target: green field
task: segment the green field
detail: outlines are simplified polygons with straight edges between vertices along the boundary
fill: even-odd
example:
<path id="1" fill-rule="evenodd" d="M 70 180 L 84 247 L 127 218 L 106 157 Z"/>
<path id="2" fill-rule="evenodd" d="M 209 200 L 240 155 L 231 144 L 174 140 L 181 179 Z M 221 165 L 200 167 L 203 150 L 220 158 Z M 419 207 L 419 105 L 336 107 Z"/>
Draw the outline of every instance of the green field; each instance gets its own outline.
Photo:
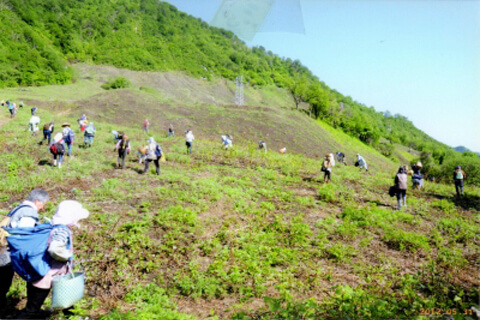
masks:
<path id="1" fill-rule="evenodd" d="M 147 140 L 140 127 L 113 116 L 109 122 L 103 120 L 109 108 L 99 109 L 89 118 L 96 123 L 97 135 L 92 149 L 80 149 L 81 139 L 77 127 L 73 158 L 66 158 L 62 169 L 50 166 L 51 157 L 46 146 L 37 145 L 41 136 L 33 137 L 26 130 L 30 115 L 28 105 L 14 120 L 9 120 L 5 108 L 0 115 L 0 158 L 2 179 L 0 183 L 0 206 L 4 213 L 26 196 L 31 189 L 41 187 L 50 192 L 52 200 L 44 216 L 51 216 L 59 202 L 65 199 L 77 199 L 90 210 L 91 215 L 74 234 L 77 263 L 87 272 L 86 297 L 73 310 L 74 316 L 65 316 L 60 312 L 52 313 L 51 319 L 78 319 L 87 317 L 106 319 L 430 319 L 431 310 L 455 312 L 454 319 L 475 319 L 471 306 L 478 307 L 480 211 L 480 189 L 467 186 L 465 199 L 455 199 L 453 186 L 426 182 L 425 190 L 408 192 L 408 208 L 393 210 L 397 200 L 388 196 L 387 191 L 393 180 L 396 165 L 369 147 L 323 123 L 293 117 L 289 110 L 278 109 L 277 115 L 285 125 L 295 126 L 308 124 L 317 128 L 326 141 L 335 141 L 336 145 L 316 151 L 320 154 L 340 148 L 354 152 L 362 153 L 372 169 L 365 173 L 352 166 L 335 166 L 331 184 L 323 184 L 320 159 L 292 153 L 281 155 L 273 148 L 266 153 L 256 150 L 256 140 L 250 143 L 246 138 L 235 141 L 233 150 L 222 150 L 217 134 L 201 128 L 202 117 L 198 118 L 193 156 L 187 155 L 182 132 L 178 129 L 176 138 L 167 138 L 161 126 L 153 127 L 153 135 L 165 150 L 167 161 L 161 165 L 162 176 L 138 174 L 141 169 L 132 151 L 125 170 L 114 169 L 116 160 L 111 130 L 126 131 L 131 139 L 134 151 Z M 64 113 L 61 105 L 45 106 L 39 111 L 42 122 L 54 120 L 58 127 L 64 120 L 75 124 L 78 114 Z M 10 293 L 11 308 L 19 309 L 26 297 L 25 283 L 17 278 Z M 55 86 L 22 91 L 22 98 L 33 100 L 38 95 L 53 94 Z M 191 106 L 191 113 L 220 113 L 223 122 L 224 106 Z M 80 95 L 87 85 L 81 82 L 73 91 Z M 253 108 L 243 111 L 241 115 L 262 112 Z M 81 111 L 73 101 L 70 111 Z M 298 140 L 307 139 L 298 129 Z M 171 110 L 179 120 L 183 119 L 177 111 Z"/>

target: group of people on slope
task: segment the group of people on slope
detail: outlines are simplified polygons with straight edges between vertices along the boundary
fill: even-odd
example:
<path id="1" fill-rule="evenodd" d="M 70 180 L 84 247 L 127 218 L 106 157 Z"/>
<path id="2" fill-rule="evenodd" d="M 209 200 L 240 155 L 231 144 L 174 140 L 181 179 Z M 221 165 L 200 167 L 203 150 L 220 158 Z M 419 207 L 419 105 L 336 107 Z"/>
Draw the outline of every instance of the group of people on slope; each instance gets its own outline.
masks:
<path id="1" fill-rule="evenodd" d="M 161 147 L 152 136 L 147 141 L 147 145 L 139 147 L 137 151 L 138 161 L 140 163 L 144 162 L 145 166 L 142 173 L 147 173 L 149 170 L 149 166 L 152 161 L 155 165 L 156 169 L 156 174 L 160 176 L 160 161 L 166 161 Z M 130 139 L 128 137 L 125 133 L 113 130 L 112 133 L 114 135 L 115 147 L 114 151 L 118 151 L 117 167 L 124 169 L 126 156 L 130 153 L 131 149 Z M 193 142 L 195 138 L 191 129 L 187 129 L 185 137 L 187 150 L 187 154 L 191 154 L 193 149 Z M 173 126 L 169 125 L 169 135 L 174 136 Z"/>
<path id="2" fill-rule="evenodd" d="M 65 200 L 59 204 L 50 223 L 55 226 L 50 233 L 46 258 L 51 269 L 41 278 L 27 283 L 27 302 L 26 306 L 16 318 L 23 319 L 36 319 L 40 317 L 41 308 L 49 293 L 52 287 L 52 283 L 54 279 L 67 273 L 73 266 L 73 255 L 72 232 L 73 228 L 78 226 L 79 221 L 88 217 L 90 213 L 79 202 L 72 200 Z M 45 209 L 46 205 L 49 200 L 49 196 L 47 192 L 40 189 L 36 189 L 31 192 L 26 199 L 18 206 L 11 210 L 7 217 L 2 222 L 2 226 L 8 228 L 30 228 L 34 227 L 40 223 L 39 212 Z M 13 278 L 15 272 L 11 260 L 15 257 L 11 257 L 8 247 L 0 254 L 0 317 L 8 315 L 5 313 L 9 310 L 7 297 Z M 5 232 L 1 227 L 0 232 Z"/>
<path id="3" fill-rule="evenodd" d="M 52 154 L 53 160 L 53 165 L 62 168 L 63 157 L 67 148 L 67 155 L 72 157 L 72 150 L 74 139 L 75 134 L 71 128 L 69 123 L 62 124 L 62 131 L 56 133 L 52 140 L 52 138 L 55 128 L 55 123 L 52 121 L 44 124 L 43 129 L 43 139 L 38 143 L 41 145 L 46 141 L 47 141 L 50 153 Z M 31 132 L 33 136 L 36 136 L 39 130 L 40 118 L 36 113 L 36 107 L 34 111 L 32 108 L 32 115 L 29 121 L 28 130 Z"/>
<path id="4" fill-rule="evenodd" d="M 421 162 L 418 162 L 412 166 L 412 171 L 409 171 L 407 166 L 404 165 L 399 168 L 396 175 L 394 179 L 394 185 L 392 190 L 391 195 L 396 195 L 397 199 L 397 205 L 396 209 L 401 209 L 403 204 L 403 208 L 407 206 L 406 202 L 406 198 L 408 181 L 408 174 L 412 175 L 412 189 L 419 189 L 423 187 L 423 175 L 421 174 L 422 164 Z M 463 183 L 466 178 L 466 173 L 462 170 L 461 166 L 456 166 L 453 174 L 453 178 L 456 189 L 456 193 L 458 197 L 463 196 Z"/>
<path id="5" fill-rule="evenodd" d="M 145 166 L 142 173 L 147 173 L 149 169 L 150 162 L 154 162 L 156 169 L 156 174 L 160 176 L 160 165 L 159 163 L 162 158 L 163 152 L 160 146 L 153 137 L 149 137 L 147 141 L 147 145 L 143 146 L 138 149 L 137 154 L 139 158 L 139 163 L 144 162 Z M 118 151 L 117 164 L 118 168 L 124 169 L 126 156 L 130 153 L 131 149 L 130 141 L 128 136 L 124 133 L 114 131 L 115 138 L 117 142 L 116 143 L 114 151 Z"/>
<path id="6" fill-rule="evenodd" d="M 41 146 L 46 140 L 48 144 L 50 153 L 52 154 L 53 160 L 53 166 L 62 167 L 63 159 L 66 151 L 67 156 L 72 156 L 73 150 L 73 146 L 75 138 L 75 134 L 69 123 L 62 124 L 62 131 L 57 133 L 52 137 L 55 127 L 55 123 L 52 121 L 44 124 L 43 129 L 43 138 L 39 143 Z M 92 122 L 89 123 L 85 114 L 83 114 L 78 121 L 80 132 L 84 132 L 84 147 L 87 148 L 92 146 L 96 132 L 96 128 Z M 31 115 L 28 126 L 28 130 L 35 136 L 39 130 L 40 118 L 37 114 L 37 108 L 32 108 Z"/>
<path id="7" fill-rule="evenodd" d="M 150 124 L 149 120 L 147 119 L 145 119 L 143 123 L 143 130 L 145 134 L 149 134 Z M 173 128 L 173 124 L 169 124 L 168 131 L 168 137 L 175 137 L 174 129 Z"/>
<path id="8" fill-rule="evenodd" d="M 325 157 L 323 162 L 322 165 L 321 171 L 324 172 L 324 181 L 325 183 L 329 183 L 331 181 L 331 177 L 332 169 L 335 165 L 335 158 L 333 154 L 329 153 L 330 154 L 325 154 Z M 364 167 L 366 172 L 368 169 L 367 164 L 364 158 L 359 154 L 357 154 L 357 162 L 354 164 L 360 168 L 360 172 Z M 336 155 L 337 155 L 337 161 L 340 163 L 344 163 L 342 164 L 347 165 L 346 160 L 346 156 L 342 152 L 338 151 Z"/>
<path id="9" fill-rule="evenodd" d="M 422 163 L 419 161 L 412 166 L 412 170 L 410 172 L 407 166 L 405 165 L 400 166 L 395 176 L 393 189 L 390 192 L 392 196 L 396 195 L 397 201 L 397 205 L 396 209 L 402 209 L 402 202 L 404 207 L 408 206 L 406 203 L 406 199 L 408 180 L 408 175 L 412 175 L 412 189 L 419 189 L 423 187 L 423 175 L 421 174 L 421 170 L 423 167 Z"/>
<path id="10" fill-rule="evenodd" d="M 24 105 L 23 101 L 20 102 L 18 106 L 17 105 L 15 102 L 10 101 L 10 99 L 5 100 L 7 101 L 3 100 L 0 103 L 0 104 L 2 107 L 6 106 L 10 114 L 10 117 L 13 118 L 15 117 L 17 113 L 19 108 L 23 108 L 24 106 Z"/>
<path id="11" fill-rule="evenodd" d="M 65 122 L 62 126 L 63 129 L 61 133 L 57 133 L 51 142 L 51 136 L 54 131 L 54 122 L 50 122 L 45 124 L 43 128 L 43 139 L 40 144 L 47 140 L 53 157 L 53 165 L 61 168 L 66 147 L 68 156 L 72 156 L 72 148 L 74 141 L 74 133 L 69 124 Z M 153 161 L 155 164 L 157 174 L 160 174 L 160 169 L 159 162 L 162 152 L 160 147 L 155 141 L 153 137 L 149 137 L 147 146 L 139 148 L 137 153 L 139 156 L 139 162 L 145 161 L 145 168 L 143 172 L 148 172 L 149 163 Z M 125 168 L 125 160 L 131 149 L 129 140 L 127 135 L 121 135 L 117 132 L 113 131 L 116 143 L 115 148 L 118 152 L 117 165 L 121 168 Z M 89 123 L 85 114 L 82 114 L 78 121 L 80 128 L 80 132 L 84 132 L 84 142 L 86 148 L 92 146 L 96 132 L 93 122 Z M 399 175 L 405 171 L 409 173 L 406 166 L 400 167 L 395 178 L 395 185 L 398 191 L 397 196 L 399 203 L 398 208 L 400 208 L 400 198 L 406 202 L 406 184 L 403 183 L 404 177 Z M 325 158 L 322 164 L 322 172 L 324 172 L 324 182 L 327 183 L 331 181 L 332 167 L 336 165 L 334 155 L 330 153 L 325 155 Z M 412 180 L 413 188 L 423 188 L 423 175 L 421 174 L 422 164 L 419 162 L 412 166 Z M 463 196 L 463 182 L 466 178 L 464 171 L 459 166 L 455 169 L 454 178 L 457 196 Z M 40 121 L 40 117 L 36 113 L 38 108 L 31 108 L 32 115 L 29 122 L 29 131 L 36 135 Z M 185 130 L 185 141 L 187 149 L 187 153 L 191 154 L 193 150 L 193 142 L 195 138 L 191 129 Z M 368 166 L 366 160 L 357 152 L 355 165 L 361 170 L 368 171 Z M 221 135 L 222 146 L 226 149 L 233 147 L 233 137 L 229 134 Z M 336 161 L 347 166 L 346 155 L 340 151 L 336 153 Z M 143 124 L 145 134 L 149 132 L 150 122 L 146 118 Z M 259 141 L 259 149 L 267 150 L 266 141 Z M 172 123 L 168 128 L 168 136 L 175 136 Z M 0 102 L 2 105 L 13 106 L 17 106 L 8 100 Z M 286 148 L 278 150 L 282 154 L 286 152 Z M 154 155 L 156 149 L 158 155 Z"/>

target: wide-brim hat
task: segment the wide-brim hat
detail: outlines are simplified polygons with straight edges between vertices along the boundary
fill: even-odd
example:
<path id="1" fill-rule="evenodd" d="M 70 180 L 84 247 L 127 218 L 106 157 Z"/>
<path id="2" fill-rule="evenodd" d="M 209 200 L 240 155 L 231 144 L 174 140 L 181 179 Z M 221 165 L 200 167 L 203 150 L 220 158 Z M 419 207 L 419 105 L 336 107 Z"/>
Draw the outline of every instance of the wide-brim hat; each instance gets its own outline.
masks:
<path id="1" fill-rule="evenodd" d="M 64 123 L 63 122 L 62 127 L 70 126 L 70 124 L 68 123 Z"/>

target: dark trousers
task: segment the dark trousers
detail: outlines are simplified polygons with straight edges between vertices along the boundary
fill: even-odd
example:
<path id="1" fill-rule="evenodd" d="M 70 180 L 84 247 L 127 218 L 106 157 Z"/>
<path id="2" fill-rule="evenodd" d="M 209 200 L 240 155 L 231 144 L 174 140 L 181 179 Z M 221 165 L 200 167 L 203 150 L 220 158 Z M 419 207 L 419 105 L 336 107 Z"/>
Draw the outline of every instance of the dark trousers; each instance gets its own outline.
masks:
<path id="1" fill-rule="evenodd" d="M 396 196 L 397 196 L 397 200 L 398 200 L 402 199 L 406 197 L 406 190 L 397 189 Z"/>
<path id="2" fill-rule="evenodd" d="M 458 196 L 461 195 L 463 195 L 463 179 L 455 179 L 455 182 L 456 192 Z"/>
<path id="3" fill-rule="evenodd" d="M 397 188 L 396 195 L 398 204 L 397 209 L 400 209 L 402 205 L 401 203 L 403 198 L 403 203 L 405 207 L 406 205 L 406 190 L 402 190 Z"/>
<path id="4" fill-rule="evenodd" d="M 324 181 L 330 181 L 331 179 L 331 171 L 326 169 L 324 172 Z"/>
<path id="5" fill-rule="evenodd" d="M 9 265 L 2 267 L 0 267 L 0 314 L 4 311 L 7 301 L 6 296 L 10 288 L 13 279 L 14 273 L 13 269 L 10 264 Z"/>
<path id="6" fill-rule="evenodd" d="M 51 131 L 49 130 L 43 130 L 43 134 L 44 138 L 43 138 L 42 142 L 48 139 L 48 143 L 50 146 L 51 138 Z"/>
<path id="7" fill-rule="evenodd" d="M 156 167 L 156 171 L 157 175 L 160 175 L 160 171 L 159 160 L 158 158 L 154 160 L 150 159 L 146 159 L 145 164 L 145 168 L 143 172 L 143 173 L 147 173 L 149 169 L 149 163 L 153 161 Z"/>
<path id="8" fill-rule="evenodd" d="M 27 303 L 26 308 L 22 310 L 18 316 L 18 318 L 28 318 L 26 319 L 38 318 L 41 311 L 41 308 L 47 297 L 51 289 L 42 289 L 35 287 L 29 282 L 27 282 Z"/>
<path id="9" fill-rule="evenodd" d="M 126 149 L 123 150 L 119 149 L 118 152 L 118 158 L 117 160 L 119 167 L 121 164 L 121 168 L 124 169 L 125 167 L 125 160 L 127 153 Z"/>

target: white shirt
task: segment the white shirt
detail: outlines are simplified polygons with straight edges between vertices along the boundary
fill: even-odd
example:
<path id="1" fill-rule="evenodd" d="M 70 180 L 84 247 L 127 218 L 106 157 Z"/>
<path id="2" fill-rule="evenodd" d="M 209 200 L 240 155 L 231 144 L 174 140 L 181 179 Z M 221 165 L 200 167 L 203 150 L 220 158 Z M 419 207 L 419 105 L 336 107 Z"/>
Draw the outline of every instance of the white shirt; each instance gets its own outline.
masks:
<path id="1" fill-rule="evenodd" d="M 35 126 L 39 124 L 40 122 L 40 118 L 37 116 L 32 116 L 30 119 L 29 123 L 30 121 L 30 123 L 35 125 Z"/>
<path id="2" fill-rule="evenodd" d="M 194 136 L 192 132 L 190 130 L 186 135 L 186 141 L 189 142 L 193 142 L 194 138 Z"/>

